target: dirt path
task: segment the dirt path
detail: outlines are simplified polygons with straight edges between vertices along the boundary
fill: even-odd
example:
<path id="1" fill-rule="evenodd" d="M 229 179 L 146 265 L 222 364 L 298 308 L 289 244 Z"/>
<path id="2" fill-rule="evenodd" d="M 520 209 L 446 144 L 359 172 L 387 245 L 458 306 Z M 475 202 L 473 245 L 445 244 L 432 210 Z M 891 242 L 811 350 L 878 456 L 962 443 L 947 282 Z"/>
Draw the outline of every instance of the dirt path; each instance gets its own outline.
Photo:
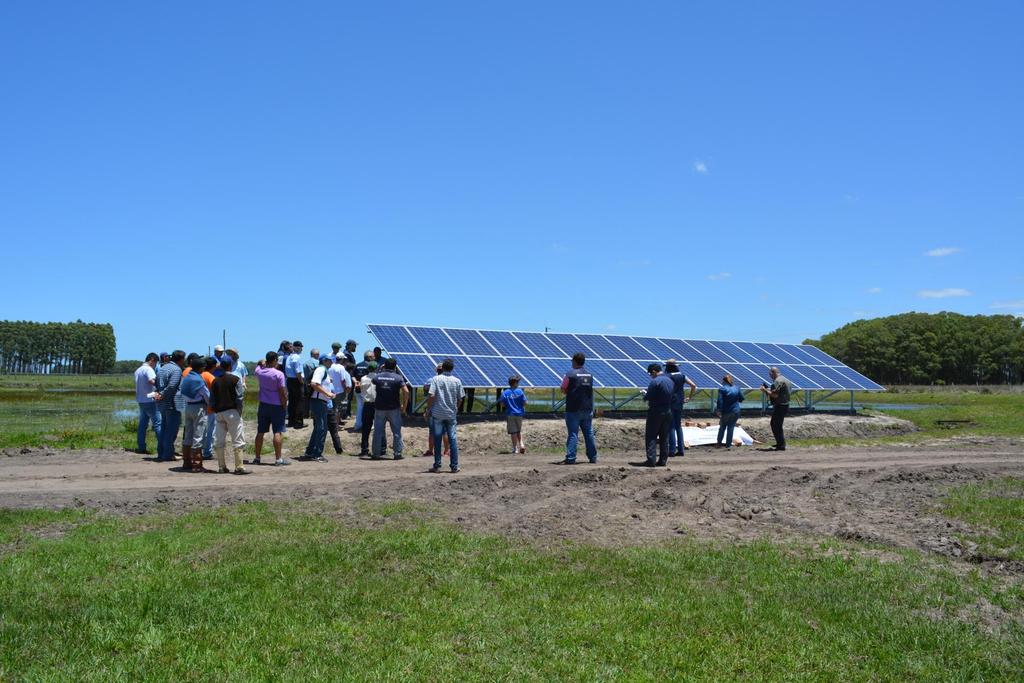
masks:
<path id="1" fill-rule="evenodd" d="M 468 528 L 527 537 L 545 542 L 568 538 L 604 544 L 642 543 L 691 534 L 704 538 L 803 537 L 829 536 L 862 540 L 893 547 L 915 547 L 983 563 L 1015 573 L 1024 571 L 1018 564 L 980 556 L 963 538 L 971 529 L 938 513 L 938 502 L 951 486 L 1003 476 L 1024 476 L 1024 442 L 1017 440 L 959 440 L 923 447 L 794 449 L 778 454 L 742 449 L 728 453 L 708 448 L 691 449 L 685 458 L 672 458 L 668 467 L 651 470 L 630 465 L 641 459 L 637 453 L 603 451 L 598 465 L 557 466 L 558 454 L 497 455 L 466 451 L 461 474 L 426 474 L 430 459 L 408 456 L 402 461 L 369 461 L 331 454 L 327 464 L 297 462 L 287 467 L 258 466 L 250 476 L 187 474 L 128 453 L 105 451 L 54 452 L 38 450 L 0 458 L 0 507 L 84 506 L 127 513 L 141 512 L 160 506 L 187 508 L 258 500 L 327 502 L 350 514 L 360 514 L 359 502 L 413 501 L 436 509 L 438 514 Z"/>

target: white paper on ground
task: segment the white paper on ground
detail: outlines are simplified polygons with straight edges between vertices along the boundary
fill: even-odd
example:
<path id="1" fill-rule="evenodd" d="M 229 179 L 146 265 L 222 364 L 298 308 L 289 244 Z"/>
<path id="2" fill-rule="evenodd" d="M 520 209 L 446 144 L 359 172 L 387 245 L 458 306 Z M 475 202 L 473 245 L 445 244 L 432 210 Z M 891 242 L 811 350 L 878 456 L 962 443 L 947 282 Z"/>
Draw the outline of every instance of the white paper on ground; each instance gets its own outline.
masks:
<path id="1" fill-rule="evenodd" d="M 686 447 L 705 445 L 711 445 L 717 443 L 718 429 L 718 425 L 713 425 L 704 428 L 683 426 L 683 437 Z M 736 426 L 733 434 L 734 445 L 753 445 L 754 441 L 746 431 L 741 426 Z"/>

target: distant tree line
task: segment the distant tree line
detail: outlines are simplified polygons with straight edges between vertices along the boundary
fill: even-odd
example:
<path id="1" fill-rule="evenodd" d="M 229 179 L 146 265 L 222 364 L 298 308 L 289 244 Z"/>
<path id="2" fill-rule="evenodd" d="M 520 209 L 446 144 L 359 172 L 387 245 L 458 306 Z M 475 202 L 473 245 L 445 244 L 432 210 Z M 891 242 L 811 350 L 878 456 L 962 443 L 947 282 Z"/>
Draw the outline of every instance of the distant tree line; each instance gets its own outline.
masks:
<path id="1" fill-rule="evenodd" d="M 806 340 L 876 381 L 885 384 L 1010 384 L 1024 382 L 1024 319 L 1010 315 L 970 316 L 954 313 L 943 312 L 938 314 L 910 313 L 853 322 L 825 335 L 819 340 Z"/>
<path id="2" fill-rule="evenodd" d="M 116 355 L 116 343 L 113 327 L 109 324 L 87 323 L 79 321 L 69 323 L 16 321 L 0 321 L 0 371 L 5 373 L 74 374 L 95 374 L 109 372 L 114 366 Z"/>

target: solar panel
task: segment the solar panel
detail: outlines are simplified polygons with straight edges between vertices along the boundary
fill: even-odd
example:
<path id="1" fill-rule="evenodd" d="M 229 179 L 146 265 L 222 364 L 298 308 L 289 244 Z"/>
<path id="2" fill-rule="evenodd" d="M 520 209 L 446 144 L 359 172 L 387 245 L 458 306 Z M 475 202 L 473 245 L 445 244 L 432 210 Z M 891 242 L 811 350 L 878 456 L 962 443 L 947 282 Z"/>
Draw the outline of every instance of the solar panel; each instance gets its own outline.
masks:
<path id="1" fill-rule="evenodd" d="M 556 346 L 544 335 L 540 333 L 526 332 L 516 333 L 516 337 L 526 346 L 530 353 L 540 358 L 569 358 L 571 354 L 567 355 Z"/>
<path id="2" fill-rule="evenodd" d="M 745 388 L 754 388 L 769 380 L 768 368 L 776 365 L 797 389 L 823 390 L 884 390 L 881 386 L 811 345 L 804 345 L 589 334 L 523 332 L 374 324 L 368 327 L 387 354 L 395 358 L 401 370 L 414 386 L 422 385 L 434 376 L 436 363 L 449 356 L 456 364 L 455 373 L 468 387 L 505 387 L 510 374 L 518 374 L 526 387 L 558 387 L 574 353 L 582 352 L 588 357 L 585 366 L 594 376 L 596 386 L 606 388 L 644 388 L 650 381 L 645 369 L 649 363 L 676 359 L 682 371 L 702 389 L 717 388 L 727 371 Z"/>

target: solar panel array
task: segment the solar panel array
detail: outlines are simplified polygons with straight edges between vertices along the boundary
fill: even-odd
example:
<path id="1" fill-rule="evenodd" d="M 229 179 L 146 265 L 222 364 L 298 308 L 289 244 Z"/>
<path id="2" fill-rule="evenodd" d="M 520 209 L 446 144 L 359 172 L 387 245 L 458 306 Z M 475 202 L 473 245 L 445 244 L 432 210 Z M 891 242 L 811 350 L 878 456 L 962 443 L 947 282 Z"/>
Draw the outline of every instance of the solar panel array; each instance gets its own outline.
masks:
<path id="1" fill-rule="evenodd" d="M 422 385 L 435 375 L 437 363 L 448 357 L 455 361 L 454 373 L 469 387 L 506 387 L 509 376 L 518 374 L 524 387 L 558 387 L 574 353 L 582 352 L 587 356 L 586 367 L 594 377 L 596 386 L 607 388 L 644 388 L 651 380 L 645 369 L 648 364 L 675 358 L 683 372 L 701 388 L 717 388 L 726 372 L 730 373 L 741 387 L 752 388 L 769 381 L 768 370 L 773 365 L 799 389 L 820 390 L 857 390 L 880 391 L 884 388 L 815 347 L 807 345 L 698 340 L 615 335 L 523 332 L 370 324 L 369 329 L 387 355 L 395 358 L 400 369 L 413 385 Z"/>

